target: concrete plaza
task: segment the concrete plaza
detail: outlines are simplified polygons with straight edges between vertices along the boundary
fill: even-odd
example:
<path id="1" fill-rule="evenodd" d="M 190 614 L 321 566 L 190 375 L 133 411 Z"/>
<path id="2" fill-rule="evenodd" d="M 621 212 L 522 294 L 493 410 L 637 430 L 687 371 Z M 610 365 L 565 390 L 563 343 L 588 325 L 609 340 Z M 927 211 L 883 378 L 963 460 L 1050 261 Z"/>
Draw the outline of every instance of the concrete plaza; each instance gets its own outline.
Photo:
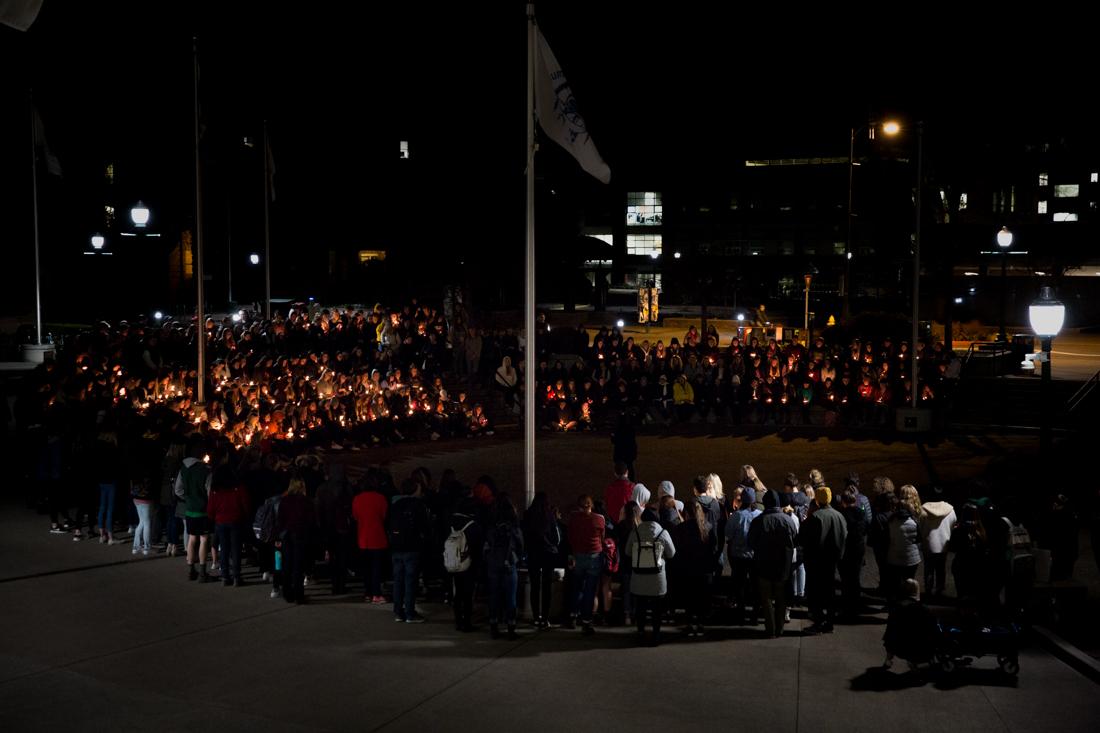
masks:
<path id="1" fill-rule="evenodd" d="M 326 584 L 309 586 L 310 604 L 296 607 L 268 597 L 268 586 L 255 582 L 240 589 L 187 582 L 182 559 L 133 559 L 128 546 L 108 546 L 47 534 L 48 519 L 10 502 L 0 507 L 0 712 L 5 732 L 65 727 L 165 731 L 213 727 L 228 730 L 683 730 L 714 726 L 752 730 L 1094 730 L 1100 711 L 1096 685 L 1033 644 L 1023 650 L 1019 679 L 1005 678 L 988 658 L 978 660 L 949 683 L 923 681 L 881 671 L 883 617 L 877 613 L 826 636 L 804 636 L 799 612 L 782 640 L 762 640 L 759 628 L 717 627 L 702 640 L 686 639 L 673 626 L 659 648 L 638 647 L 630 629 L 601 627 L 593 638 L 566 629 L 538 632 L 522 626 L 519 642 L 491 641 L 486 633 L 457 634 L 448 607 L 425 602 L 426 625 L 395 624 L 389 607 L 363 605 L 356 594 L 333 598 Z M 671 477 L 684 492 L 691 474 L 715 469 L 732 483 L 736 465 L 755 462 L 767 484 L 778 483 L 788 469 L 804 474 L 812 464 L 839 478 L 852 466 L 868 477 L 886 471 L 897 481 L 923 481 L 928 458 L 951 480 L 981 474 L 998 455 L 1025 449 L 1026 438 L 1010 437 L 921 447 L 906 443 L 759 438 L 641 437 L 643 481 Z M 398 478 L 414 466 L 453 467 L 466 482 L 485 471 L 503 486 L 516 490 L 522 451 L 515 441 L 414 445 L 387 457 Z M 610 449 L 605 436 L 540 436 L 541 483 L 564 499 L 582 491 L 600 493 L 606 481 Z M 370 452 L 347 460 L 358 463 L 382 457 Z"/>

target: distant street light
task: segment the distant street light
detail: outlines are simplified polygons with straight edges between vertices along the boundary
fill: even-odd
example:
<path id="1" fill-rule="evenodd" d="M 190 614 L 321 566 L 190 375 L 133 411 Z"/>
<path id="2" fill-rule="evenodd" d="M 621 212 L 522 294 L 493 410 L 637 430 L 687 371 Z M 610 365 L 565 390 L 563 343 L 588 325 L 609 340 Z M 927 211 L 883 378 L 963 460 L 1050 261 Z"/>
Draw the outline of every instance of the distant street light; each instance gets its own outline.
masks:
<path id="1" fill-rule="evenodd" d="M 163 319 L 163 312 L 159 311 L 155 311 L 154 316 L 155 320 L 159 321 Z"/>
<path id="2" fill-rule="evenodd" d="M 1006 276 L 1008 251 L 1013 242 L 1013 234 L 1005 225 L 996 233 L 996 240 L 1001 252 L 1002 263 L 1000 289 L 1000 314 L 997 341 L 1007 342 L 1007 334 L 1005 325 L 1006 315 L 1006 301 L 1007 285 Z"/>
<path id="3" fill-rule="evenodd" d="M 143 228 L 148 224 L 150 217 L 150 210 L 139 200 L 130 211 L 131 220 L 136 227 Z"/>
<path id="4" fill-rule="evenodd" d="M 258 265 L 260 262 L 260 255 L 256 253 L 252 253 L 249 257 L 249 260 L 252 265 Z"/>
<path id="5" fill-rule="evenodd" d="M 679 251 L 675 251 L 677 252 L 674 252 L 674 257 L 675 259 L 679 259 L 681 258 L 681 254 Z"/>
<path id="6" fill-rule="evenodd" d="M 96 250 L 101 250 L 105 245 L 105 236 L 97 234 L 91 237 L 91 246 Z"/>
<path id="7" fill-rule="evenodd" d="M 1065 316 L 1065 306 L 1054 298 L 1051 287 L 1041 287 L 1040 298 L 1029 306 L 1029 319 L 1033 330 L 1041 339 L 1041 354 L 1042 369 L 1041 400 L 1042 408 L 1041 417 L 1040 454 L 1046 456 L 1050 447 L 1050 426 L 1049 385 L 1051 378 L 1051 368 L 1050 359 L 1053 338 L 1058 334 L 1064 322 Z"/>

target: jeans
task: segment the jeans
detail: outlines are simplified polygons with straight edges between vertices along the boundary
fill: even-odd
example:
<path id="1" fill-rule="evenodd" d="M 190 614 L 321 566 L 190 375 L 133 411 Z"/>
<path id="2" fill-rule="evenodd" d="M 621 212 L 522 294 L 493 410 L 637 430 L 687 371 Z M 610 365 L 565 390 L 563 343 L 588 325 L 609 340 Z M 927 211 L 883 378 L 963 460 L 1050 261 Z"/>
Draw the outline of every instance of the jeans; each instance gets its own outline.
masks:
<path id="1" fill-rule="evenodd" d="M 138 517 L 138 524 L 134 532 L 133 543 L 133 551 L 143 550 L 149 551 L 151 543 L 152 525 L 151 518 L 152 504 L 145 502 L 139 502 L 135 500 L 134 503 Z"/>
<path id="2" fill-rule="evenodd" d="M 510 626 L 514 626 L 516 621 L 517 569 L 513 566 L 507 566 L 500 568 L 488 568 L 489 607 L 489 624 L 495 624 L 502 619 Z"/>
<path id="3" fill-rule="evenodd" d="M 282 550 L 283 556 L 282 563 L 284 583 L 284 599 L 289 602 L 294 602 L 305 598 L 304 583 L 308 545 L 308 538 L 304 536 L 295 536 L 288 533 L 282 544 Z"/>
<path id="4" fill-rule="evenodd" d="M 383 577 L 383 563 L 386 553 L 386 549 L 361 549 L 360 554 L 360 567 L 364 585 L 364 597 L 374 598 L 382 596 L 381 589 Z"/>
<path id="5" fill-rule="evenodd" d="M 924 562 L 925 592 L 942 594 L 944 590 L 946 581 L 946 552 L 936 553 L 927 552 L 924 558 Z M 1100 553 L 1100 547 L 1096 550 Z"/>
<path id="6" fill-rule="evenodd" d="M 806 570 L 804 564 L 800 563 L 797 566 L 793 567 L 790 581 L 793 591 L 793 596 L 797 598 L 805 597 L 806 581 Z"/>
<path id="7" fill-rule="evenodd" d="M 109 535 L 112 533 L 116 487 L 114 483 L 99 483 L 100 495 L 100 501 L 98 513 L 98 521 L 101 531 Z"/>
<path id="8" fill-rule="evenodd" d="M 241 526 L 236 524 L 217 524 L 215 530 L 220 550 L 220 560 L 221 574 L 224 581 L 233 578 L 240 580 L 241 576 Z"/>
<path id="9" fill-rule="evenodd" d="M 603 564 L 602 553 L 592 553 L 588 554 L 576 554 L 575 559 L 574 579 L 576 586 L 571 610 L 572 616 L 579 616 L 584 623 L 591 623 L 595 594 L 601 577 Z"/>
<path id="10" fill-rule="evenodd" d="M 415 603 L 421 552 L 392 552 L 394 613 L 397 617 L 406 619 L 415 615 Z"/>
<path id="11" fill-rule="evenodd" d="M 542 563 L 529 565 L 529 574 L 531 609 L 532 616 L 536 619 L 549 620 L 552 592 L 552 582 L 554 578 L 554 562 L 543 561 Z"/>
<path id="12" fill-rule="evenodd" d="M 700 625 L 710 605 L 710 578 L 706 575 L 693 574 L 689 575 L 681 575 L 677 580 L 680 596 L 683 601 L 689 625 Z"/>

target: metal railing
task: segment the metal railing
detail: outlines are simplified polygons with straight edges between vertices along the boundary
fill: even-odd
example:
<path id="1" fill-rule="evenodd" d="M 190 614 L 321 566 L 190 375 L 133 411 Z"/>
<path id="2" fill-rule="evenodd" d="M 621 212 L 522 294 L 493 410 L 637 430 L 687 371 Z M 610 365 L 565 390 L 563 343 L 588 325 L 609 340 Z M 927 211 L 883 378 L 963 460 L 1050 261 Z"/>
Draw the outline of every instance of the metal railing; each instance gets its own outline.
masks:
<path id="1" fill-rule="evenodd" d="M 996 359 L 993 376 L 1003 376 L 1008 370 L 1001 369 L 1001 364 L 1006 354 L 1012 354 L 1011 344 L 1006 341 L 976 341 L 971 343 L 962 361 L 961 373 L 965 375 L 975 354 L 981 353 L 983 357 L 987 356 Z"/>
<path id="2" fill-rule="evenodd" d="M 1091 378 L 1084 383 L 1066 403 L 1066 409 L 1067 413 L 1071 413 L 1085 401 L 1100 385 L 1100 370 L 1098 370 Z"/>

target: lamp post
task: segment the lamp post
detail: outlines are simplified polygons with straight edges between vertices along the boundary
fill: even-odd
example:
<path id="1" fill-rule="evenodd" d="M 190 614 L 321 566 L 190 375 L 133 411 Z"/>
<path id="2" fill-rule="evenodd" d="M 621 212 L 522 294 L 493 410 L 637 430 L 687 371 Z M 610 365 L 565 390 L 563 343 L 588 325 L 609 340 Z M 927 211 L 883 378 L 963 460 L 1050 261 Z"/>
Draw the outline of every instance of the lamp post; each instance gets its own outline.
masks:
<path id="1" fill-rule="evenodd" d="M 845 248 L 845 264 L 842 312 L 842 318 L 847 325 L 850 315 L 850 293 L 852 289 L 851 281 L 852 237 L 854 212 L 853 207 L 853 188 L 855 160 L 854 155 L 854 145 L 857 134 L 865 129 L 869 131 L 871 139 L 874 139 L 874 131 L 877 124 L 872 122 L 867 125 L 850 128 L 848 167 L 847 224 L 847 232 Z M 900 125 L 895 121 L 888 121 L 882 124 L 883 133 L 892 137 L 900 131 Z"/>
<path id="2" fill-rule="evenodd" d="M 1058 334 L 1064 322 L 1065 314 L 1065 306 L 1053 297 L 1052 287 L 1041 287 L 1039 300 L 1032 303 L 1029 308 L 1029 320 L 1034 333 L 1041 338 L 1042 365 L 1041 376 L 1041 415 L 1040 454 L 1045 456 L 1049 452 L 1050 444 L 1050 415 L 1048 403 L 1049 385 L 1051 378 L 1051 368 L 1050 359 L 1053 338 Z"/>
<path id="3" fill-rule="evenodd" d="M 1000 309 L 999 328 L 997 336 L 997 340 L 1001 342 L 1007 342 L 1007 336 L 1005 323 L 1006 317 L 1006 272 L 1008 252 L 1013 242 L 1013 233 L 1004 225 L 996 235 L 996 240 L 1001 252 L 1002 263 L 1000 289 Z"/>
<path id="4" fill-rule="evenodd" d="M 805 288 L 804 311 L 804 322 L 803 337 L 806 342 L 807 348 L 809 345 L 809 310 L 810 288 L 812 280 L 812 274 L 805 274 L 804 277 Z"/>
<path id="5" fill-rule="evenodd" d="M 139 200 L 131 209 L 130 214 L 132 223 L 138 228 L 145 228 L 149 222 L 150 216 L 150 210 Z"/>

